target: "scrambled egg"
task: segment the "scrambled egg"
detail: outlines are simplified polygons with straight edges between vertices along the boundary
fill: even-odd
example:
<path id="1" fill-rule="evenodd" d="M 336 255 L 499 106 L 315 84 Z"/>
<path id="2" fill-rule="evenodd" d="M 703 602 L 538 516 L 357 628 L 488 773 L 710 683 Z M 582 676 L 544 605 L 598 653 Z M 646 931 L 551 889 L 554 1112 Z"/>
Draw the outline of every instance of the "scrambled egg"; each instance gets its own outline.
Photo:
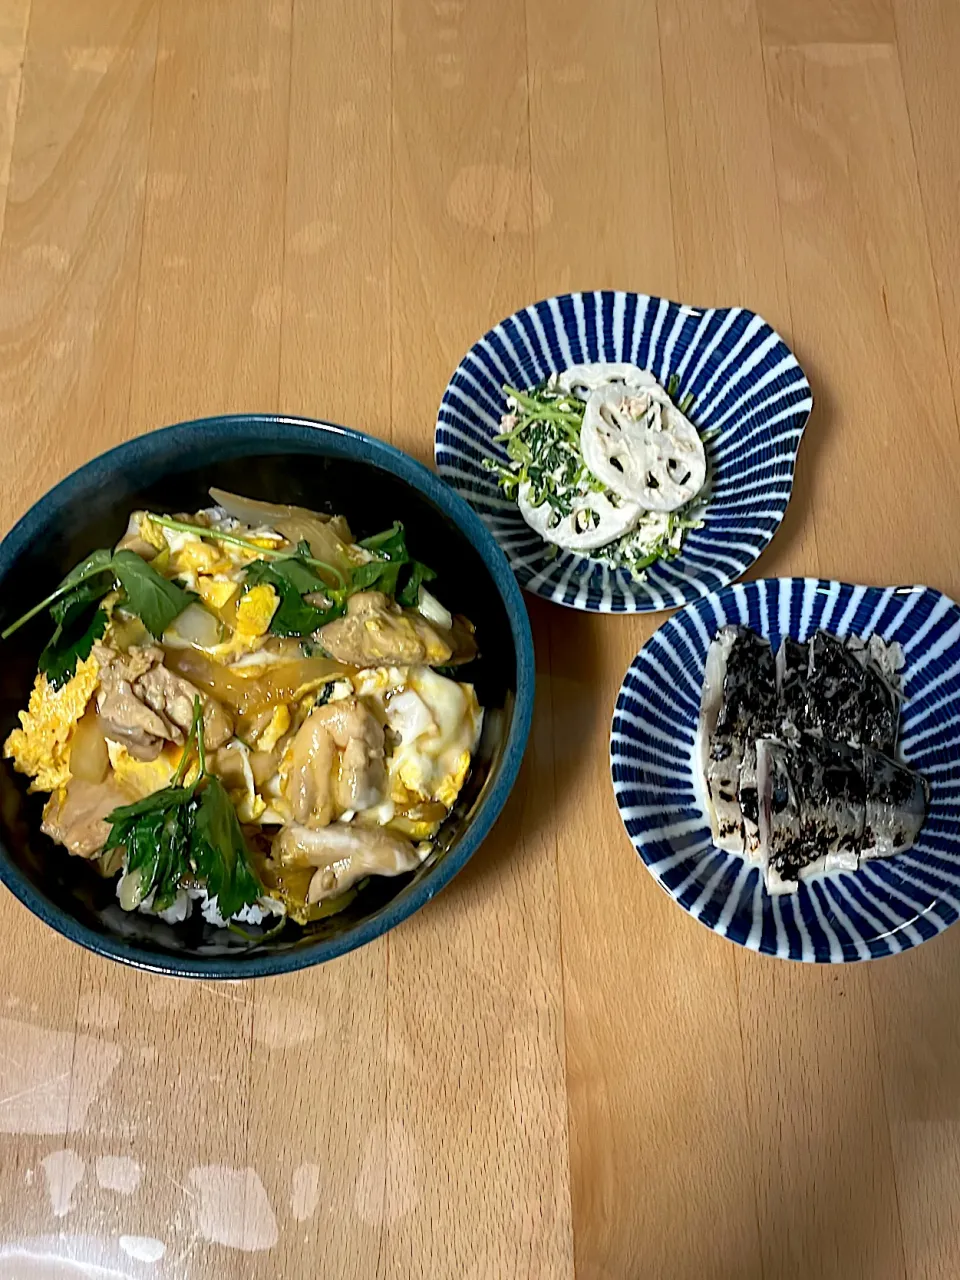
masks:
<path id="1" fill-rule="evenodd" d="M 246 638 L 258 638 L 264 635 L 268 630 L 274 614 L 279 604 L 279 598 L 273 587 L 268 584 L 260 584 L 252 588 L 238 600 L 236 615 L 236 630 L 239 635 Z"/>
<path id="2" fill-rule="evenodd" d="M 203 538 L 197 533 L 165 528 L 144 512 L 134 514 L 132 521 L 141 539 L 154 548 L 165 558 L 162 570 L 167 576 L 179 578 L 206 600 L 201 583 L 201 576 L 226 575 L 250 563 L 257 555 L 251 549 Z M 250 537 L 249 541 L 259 548 L 270 549 L 283 545 L 285 539 L 275 534 L 265 533 L 261 536 Z M 155 567 L 160 568 L 159 562 L 155 561 Z"/>
<path id="3" fill-rule="evenodd" d="M 13 760 L 16 770 L 32 777 L 29 791 L 55 791 L 65 786 L 70 779 L 69 756 L 72 735 L 98 683 L 99 671 L 96 659 L 91 655 L 77 664 L 75 675 L 59 689 L 54 689 L 43 674 L 38 675 L 31 693 L 28 709 L 19 713 L 22 727 L 11 732 L 4 745 L 4 755 Z"/>
<path id="4" fill-rule="evenodd" d="M 262 819 L 267 808 L 266 801 L 257 793 L 251 765 L 249 748 L 237 739 L 221 749 L 217 770 L 242 823 L 256 823 Z"/>
<path id="5" fill-rule="evenodd" d="M 203 602 L 216 611 L 226 608 L 239 589 L 237 584 L 223 575 L 216 577 L 203 575 L 198 578 L 198 593 Z"/>
<path id="6" fill-rule="evenodd" d="M 333 815 L 362 829 L 375 824 L 415 842 L 432 838 L 459 795 L 480 736 L 483 715 L 472 686 L 442 677 L 426 666 L 333 669 L 301 659 L 295 643 L 266 643 L 282 596 L 264 581 L 245 591 L 244 570 L 266 548 L 293 548 L 290 540 L 262 528 L 238 530 L 250 545 L 239 546 L 197 533 L 167 528 L 145 512 L 134 512 L 125 539 L 147 557 L 154 569 L 198 595 L 155 642 L 139 618 L 128 616 L 114 591 L 103 600 L 110 619 L 104 642 L 120 650 L 161 643 L 170 650 L 192 648 L 227 670 L 222 683 L 205 663 L 194 664 L 203 688 L 236 709 L 235 731 L 248 736 L 216 737 L 217 748 L 206 753 L 207 768 L 221 779 L 241 823 L 265 827 L 261 852 L 279 824 L 292 824 L 294 809 L 289 785 L 294 738 L 317 703 L 357 696 L 385 730 L 383 740 L 363 714 L 363 733 L 323 755 L 332 785 L 344 781 L 345 770 L 359 768 L 345 753 L 357 744 L 376 747 L 368 784 L 351 785 L 348 802 L 373 806 Z M 77 728 L 98 687 L 101 671 L 93 655 L 78 663 L 74 676 L 58 691 L 38 674 L 28 705 L 3 748 L 17 770 L 31 777 L 30 790 L 51 793 L 45 811 L 51 822 L 63 817 Z M 136 705 L 98 720 L 91 709 L 89 723 L 97 732 L 97 765 L 112 790 L 134 801 L 173 785 L 184 748 L 166 740 L 153 760 L 138 760 L 124 743 L 106 734 L 137 731 Z M 314 919 L 342 907 L 355 890 L 328 902 L 306 905 L 316 865 L 271 870 L 266 883 L 298 919 Z M 132 675 L 122 696 L 161 712 L 166 686 L 139 685 Z M 319 766 L 313 756 L 297 760 L 298 784 L 309 782 Z M 366 563 L 371 553 L 351 544 L 341 547 L 348 563 Z M 264 686 L 248 697 L 238 677 L 265 678 Z M 269 669 L 276 664 L 293 664 L 290 672 L 271 684 Z M 69 793 L 74 799 L 85 791 L 78 780 L 86 774 L 77 755 L 78 774 Z M 308 811 L 318 822 L 331 816 L 325 800 Z M 192 754 L 185 785 L 199 778 L 199 760 Z M 158 733 L 147 734 L 144 753 L 158 748 Z M 400 615 L 397 626 L 412 628 L 408 615 Z M 423 857 L 430 845 L 419 845 L 416 851 Z"/>
<path id="7" fill-rule="evenodd" d="M 147 514 L 142 512 L 134 514 L 131 523 L 136 525 L 140 537 L 147 543 L 160 551 L 169 550 L 164 529 Z"/>
<path id="8" fill-rule="evenodd" d="M 171 785 L 182 755 L 182 748 L 171 743 L 166 744 L 157 757 L 151 761 L 141 761 L 132 756 L 124 745 L 107 737 L 106 741 L 109 760 L 118 784 L 136 800 Z M 195 761 L 190 766 L 183 781 L 187 786 L 198 777 L 199 766 Z"/>
<path id="9" fill-rule="evenodd" d="M 438 802 L 448 809 L 453 805 L 466 777 L 482 726 L 482 713 L 472 687 L 441 676 L 427 667 L 406 669 L 382 668 L 361 671 L 355 679 L 356 692 L 373 706 L 399 741 L 387 762 L 390 798 L 397 806 L 407 807 L 418 802 Z"/>
<path id="10" fill-rule="evenodd" d="M 232 566 L 230 561 L 223 553 L 221 544 L 217 545 L 204 541 L 196 534 L 162 528 L 147 517 L 141 517 L 139 527 L 140 536 L 152 545 L 159 546 L 161 554 L 168 551 L 168 558 L 162 570 L 166 576 L 179 579 L 192 591 L 197 592 L 199 574 L 211 575 L 228 571 Z"/>
<path id="11" fill-rule="evenodd" d="M 275 709 L 268 724 L 259 735 L 256 740 L 257 750 L 268 752 L 274 750 L 280 740 L 289 730 L 291 723 L 291 716 L 288 707 L 284 704 L 279 704 Z"/>

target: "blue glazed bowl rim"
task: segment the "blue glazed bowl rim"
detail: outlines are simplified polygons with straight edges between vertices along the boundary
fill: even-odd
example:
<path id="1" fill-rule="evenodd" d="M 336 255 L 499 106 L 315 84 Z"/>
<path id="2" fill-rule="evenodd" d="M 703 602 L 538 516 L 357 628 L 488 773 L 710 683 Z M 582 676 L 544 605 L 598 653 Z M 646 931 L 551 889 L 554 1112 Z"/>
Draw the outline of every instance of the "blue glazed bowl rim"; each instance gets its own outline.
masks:
<path id="1" fill-rule="evenodd" d="M 270 445 L 323 443 L 323 448 L 298 450 L 372 463 L 410 484 L 452 520 L 481 555 L 504 603 L 515 647 L 517 682 L 511 725 L 493 785 L 482 798 L 471 825 L 423 879 L 372 917 L 341 937 L 317 941 L 314 945 L 280 953 L 237 958 L 175 956 L 153 952 L 88 928 L 42 896 L 0 846 L 0 879 L 28 910 L 60 934 L 98 954 L 144 970 L 171 976 L 213 979 L 238 979 L 280 975 L 334 959 L 379 937 L 416 912 L 449 883 L 481 844 L 502 810 L 518 774 L 530 730 L 534 700 L 535 670 L 532 634 L 522 592 L 499 544 L 467 502 L 447 483 L 414 458 L 394 446 L 365 433 L 321 420 L 278 414 L 248 413 L 210 416 L 161 428 L 121 443 L 84 464 L 38 499 L 0 543 L 0 584 L 25 548 L 39 535 L 59 508 L 90 487 L 108 485 L 124 459 L 142 464 L 172 453 L 181 442 L 184 448 L 225 440 Z"/>

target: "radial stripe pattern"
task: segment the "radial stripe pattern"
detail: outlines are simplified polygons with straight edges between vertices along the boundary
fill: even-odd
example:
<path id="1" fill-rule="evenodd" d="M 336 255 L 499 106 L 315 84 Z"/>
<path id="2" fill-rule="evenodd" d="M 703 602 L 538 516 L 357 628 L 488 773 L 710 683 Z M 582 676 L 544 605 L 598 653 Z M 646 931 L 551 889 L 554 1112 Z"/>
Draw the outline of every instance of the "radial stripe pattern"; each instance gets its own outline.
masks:
<path id="1" fill-rule="evenodd" d="M 744 309 L 698 309 L 647 296 L 620 292 L 595 292 L 558 296 L 534 304 L 499 323 L 471 348 L 453 375 L 440 404 L 434 453 L 440 474 L 473 505 L 501 545 L 522 586 L 556 603 L 596 612 L 643 612 L 684 605 L 736 580 L 755 561 L 780 525 L 791 492 L 797 450 L 813 401 L 804 372 L 778 334 L 756 314 Z M 601 360 L 632 362 L 651 370 L 664 385 L 672 372 L 679 377 L 681 393 L 696 397 L 691 415 L 704 436 L 713 478 L 704 528 L 690 532 L 679 557 L 649 567 L 644 582 L 571 552 L 555 554 L 524 522 L 515 503 L 506 501 L 483 461 L 507 462 L 506 452 L 494 441 L 505 406 L 504 383 L 526 388 L 573 364 Z"/>
<path id="2" fill-rule="evenodd" d="M 910 948 L 943 931 L 960 914 L 960 607 L 938 592 L 919 586 L 881 589 L 800 578 L 759 580 L 733 586 L 697 601 L 668 620 L 637 655 L 622 684 L 613 719 L 610 750 L 613 785 L 622 820 L 637 852 L 665 891 L 703 924 L 737 943 L 765 953 L 799 961 L 836 963 L 887 956 Z M 699 700 L 708 646 L 717 629 L 728 623 L 741 623 L 768 637 L 775 650 L 786 633 L 803 641 L 820 626 L 839 634 L 873 635 L 901 643 L 905 654 L 904 695 L 899 751 L 904 761 L 927 776 L 931 787 L 930 811 L 918 841 L 908 853 L 868 864 L 856 872 L 830 873 L 801 884 L 796 896 L 771 897 L 765 893 L 758 868 L 712 846 L 695 753 Z"/>

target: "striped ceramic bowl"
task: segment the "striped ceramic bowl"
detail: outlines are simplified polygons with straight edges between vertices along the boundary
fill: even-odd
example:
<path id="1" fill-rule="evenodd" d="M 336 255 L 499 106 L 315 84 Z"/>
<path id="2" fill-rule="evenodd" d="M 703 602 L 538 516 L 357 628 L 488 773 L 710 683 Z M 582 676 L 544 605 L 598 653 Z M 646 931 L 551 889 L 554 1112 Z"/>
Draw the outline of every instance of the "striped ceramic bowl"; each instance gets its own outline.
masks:
<path id="1" fill-rule="evenodd" d="M 938 592 L 920 586 L 879 589 L 811 579 L 767 579 L 734 586 L 700 600 L 667 621 L 640 652 L 627 673 L 616 704 L 611 735 L 611 763 L 614 789 L 621 816 L 637 852 L 665 891 L 707 927 L 750 949 L 794 960 L 836 963 L 891 955 L 910 948 L 940 933 L 960 916 L 960 607 Z M 707 647 L 718 629 L 728 623 L 742 623 L 768 638 L 776 650 L 784 634 L 803 640 L 817 629 L 900 642 L 904 652 L 904 698 L 899 751 L 905 762 L 925 775 L 931 786 L 930 811 L 916 845 L 907 853 L 868 863 L 855 872 L 829 873 L 802 883 L 796 896 L 767 896 L 757 867 L 712 845 L 694 748 Z"/>
<path id="2" fill-rule="evenodd" d="M 635 293 L 594 292 L 563 295 L 533 304 L 499 323 L 471 348 L 454 373 L 441 401 L 436 431 L 435 455 L 439 473 L 473 505 L 502 547 L 522 586 L 554 602 L 594 612 L 645 612 L 683 605 L 738 579 L 763 551 L 781 522 L 791 492 L 797 450 L 813 401 L 805 374 L 781 338 L 762 318 L 745 309 L 699 309 Z M 524 522 L 515 503 L 505 498 L 484 461 L 508 462 L 506 452 L 494 441 L 505 406 L 504 383 L 526 388 L 573 364 L 599 361 L 631 362 L 650 370 L 665 386 L 671 374 L 677 375 L 681 395 L 693 394 L 694 406 L 690 414 L 704 438 L 713 479 L 703 528 L 689 532 L 680 555 L 649 567 L 643 581 L 572 552 L 555 552 Z"/>

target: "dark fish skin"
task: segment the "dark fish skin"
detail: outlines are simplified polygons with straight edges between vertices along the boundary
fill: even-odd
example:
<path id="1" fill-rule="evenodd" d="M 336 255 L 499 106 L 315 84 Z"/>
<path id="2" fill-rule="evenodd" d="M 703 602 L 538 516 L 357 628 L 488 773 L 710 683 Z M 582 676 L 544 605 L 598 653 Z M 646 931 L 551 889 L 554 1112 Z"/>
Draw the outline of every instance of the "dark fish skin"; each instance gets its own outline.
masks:
<path id="1" fill-rule="evenodd" d="M 716 734 L 745 736 L 748 732 L 759 737 L 761 727 L 774 719 L 776 704 L 775 679 L 775 662 L 769 642 L 744 627 L 735 627 L 736 639 L 728 655 L 723 684 L 723 698 L 716 726 Z"/>
<path id="2" fill-rule="evenodd" d="M 856 745 L 865 744 L 890 755 L 895 748 L 900 718 L 900 698 L 866 654 L 861 661 L 845 642 L 826 632 L 818 631 L 805 646 L 789 637 L 784 639 L 777 657 L 778 694 L 781 723 L 788 735 L 794 730 Z"/>
<path id="3" fill-rule="evenodd" d="M 864 683 L 862 697 L 862 715 L 861 740 L 864 745 L 889 755 L 895 750 L 898 735 L 900 712 L 900 697 L 890 687 L 884 678 L 868 664 L 864 671 Z"/>
<path id="4" fill-rule="evenodd" d="M 718 719 L 717 736 L 728 736 L 736 742 L 740 762 L 733 799 L 742 816 L 743 835 L 747 854 L 755 854 L 758 846 L 758 796 L 756 778 L 756 740 L 773 732 L 777 718 L 775 659 L 768 641 L 744 627 L 737 627 L 735 642 L 729 652 L 723 687 L 723 700 Z"/>
<path id="5" fill-rule="evenodd" d="M 837 741 L 860 743 L 863 718 L 862 700 L 865 670 L 840 639 L 826 632 L 817 631 L 809 643 L 809 664 L 807 680 L 807 722 L 798 726 L 802 731 L 815 732 Z"/>
<path id="6" fill-rule="evenodd" d="M 894 660 L 881 643 L 840 639 L 820 630 L 805 644 L 785 636 L 775 659 L 767 641 L 744 626 L 728 626 L 719 631 L 709 652 L 701 708 L 701 758 L 715 839 L 720 846 L 759 859 L 766 868 L 770 892 L 791 892 L 804 869 L 853 870 L 861 858 L 885 856 L 911 847 L 925 819 L 930 794 L 924 780 L 892 759 L 898 732 L 901 700 L 895 681 L 884 673 Z"/>
<path id="7" fill-rule="evenodd" d="M 726 735 L 715 735 L 711 741 L 706 771 L 707 788 L 715 811 L 717 828 L 717 837 L 722 846 L 739 841 L 742 831 L 741 811 L 738 803 L 737 790 L 742 754 L 741 739 Z"/>
<path id="8" fill-rule="evenodd" d="M 913 844 L 925 820 L 929 802 L 929 784 L 922 776 L 868 746 L 862 751 L 866 806 L 862 851 L 864 857 L 885 856 L 904 851 Z"/>
<path id="9" fill-rule="evenodd" d="M 755 740 L 749 740 L 745 745 L 743 760 L 741 764 L 739 787 L 739 798 L 745 822 L 755 827 L 758 821 L 759 801 L 756 780 L 756 744 Z"/>
<path id="10" fill-rule="evenodd" d="M 801 813 L 801 835 L 810 860 L 831 853 L 845 852 L 859 853 L 864 828 L 865 798 L 861 750 L 846 744 L 806 736 L 795 749 L 797 774 L 795 780 L 800 795 Z"/>
<path id="11" fill-rule="evenodd" d="M 749 853 L 756 851 L 757 827 L 749 818 L 757 809 L 755 751 L 756 738 L 771 733 L 776 721 L 775 661 L 769 643 L 744 626 L 726 626 L 719 631 L 708 653 L 704 690 L 701 702 L 701 741 L 707 740 L 702 760 L 706 791 L 710 803 L 713 834 L 720 847 L 742 852 L 746 841 Z M 744 789 L 741 770 L 745 761 Z"/>
<path id="12" fill-rule="evenodd" d="M 786 882 L 795 880 L 800 869 L 811 860 L 806 854 L 801 832 L 800 802 L 794 781 L 793 748 L 787 744 L 773 740 L 761 740 L 758 744 L 758 771 L 762 778 L 763 793 L 761 798 L 760 829 L 764 861 L 774 868 Z"/>
<path id="13" fill-rule="evenodd" d="M 809 664 L 809 646 L 786 635 L 782 641 L 776 660 L 777 691 L 779 712 L 782 722 L 800 732 L 808 723 L 809 715 L 807 704 L 807 675 Z"/>
<path id="14" fill-rule="evenodd" d="M 785 881 L 795 881 L 804 868 L 831 854 L 850 854 L 864 857 L 887 856 L 911 847 L 924 822 L 930 793 L 924 778 L 870 747 L 856 747 L 805 734 L 793 742 L 764 741 L 757 745 L 762 762 L 765 788 L 761 797 L 763 858 Z"/>

